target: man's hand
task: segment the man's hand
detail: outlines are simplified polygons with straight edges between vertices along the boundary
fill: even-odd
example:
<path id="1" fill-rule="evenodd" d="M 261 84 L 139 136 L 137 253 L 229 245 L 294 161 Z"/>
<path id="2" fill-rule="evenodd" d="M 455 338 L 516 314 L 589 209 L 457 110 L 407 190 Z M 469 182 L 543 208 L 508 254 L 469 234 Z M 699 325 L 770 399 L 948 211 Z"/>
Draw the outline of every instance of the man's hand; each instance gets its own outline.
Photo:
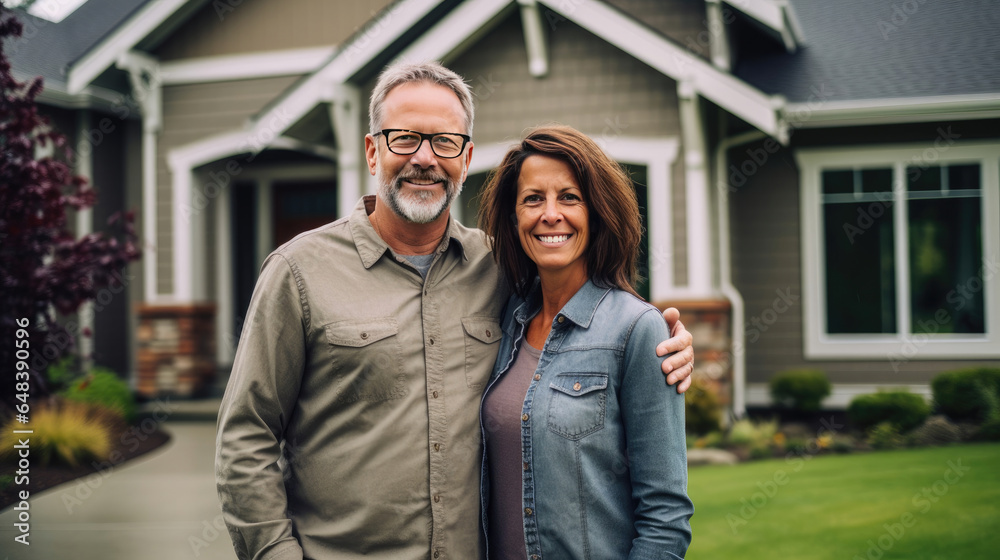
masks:
<path id="1" fill-rule="evenodd" d="M 680 313 L 676 308 L 670 307 L 663 312 L 663 316 L 667 323 L 671 336 L 668 340 L 662 342 L 657 346 L 656 353 L 659 357 L 672 353 L 674 354 L 663 361 L 661 366 L 663 372 L 667 377 L 667 383 L 672 385 L 677 384 L 677 393 L 683 393 L 691 386 L 692 380 L 690 376 L 694 369 L 693 337 L 680 320 Z"/>

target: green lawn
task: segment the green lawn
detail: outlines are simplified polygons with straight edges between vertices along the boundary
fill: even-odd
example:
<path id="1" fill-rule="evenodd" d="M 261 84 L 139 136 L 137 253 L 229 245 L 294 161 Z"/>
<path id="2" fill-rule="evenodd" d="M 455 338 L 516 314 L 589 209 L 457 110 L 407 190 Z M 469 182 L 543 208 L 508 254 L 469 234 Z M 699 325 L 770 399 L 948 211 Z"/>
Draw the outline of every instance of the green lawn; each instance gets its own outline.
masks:
<path id="1" fill-rule="evenodd" d="M 689 493 L 697 509 L 692 520 L 693 539 L 687 558 L 691 560 L 740 559 L 878 560 L 983 559 L 1000 558 L 1000 444 L 971 444 L 966 445 L 844 455 L 778 459 L 726 467 L 696 467 L 689 470 Z M 959 476 L 951 465 L 962 471 Z"/>

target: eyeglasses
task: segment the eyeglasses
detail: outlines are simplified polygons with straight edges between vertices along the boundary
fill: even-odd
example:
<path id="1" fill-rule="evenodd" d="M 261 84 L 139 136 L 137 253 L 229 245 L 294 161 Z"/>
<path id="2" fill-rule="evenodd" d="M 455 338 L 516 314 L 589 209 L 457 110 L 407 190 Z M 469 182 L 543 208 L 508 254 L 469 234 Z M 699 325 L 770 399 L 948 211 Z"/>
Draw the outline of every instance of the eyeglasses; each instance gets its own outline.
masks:
<path id="1" fill-rule="evenodd" d="M 441 158 L 449 159 L 457 157 L 462 153 L 466 145 L 471 139 L 469 135 L 454 133 L 423 133 L 415 131 L 402 129 L 384 129 L 376 133 L 385 136 L 389 150 L 398 155 L 410 155 L 418 151 L 424 140 L 428 140 L 434 154 Z"/>

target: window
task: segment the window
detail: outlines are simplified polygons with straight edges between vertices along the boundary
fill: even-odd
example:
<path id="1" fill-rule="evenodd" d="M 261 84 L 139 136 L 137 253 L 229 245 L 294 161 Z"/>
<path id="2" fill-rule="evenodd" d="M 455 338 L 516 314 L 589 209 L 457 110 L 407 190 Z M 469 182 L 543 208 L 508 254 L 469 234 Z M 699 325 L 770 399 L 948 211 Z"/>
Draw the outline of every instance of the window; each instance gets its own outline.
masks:
<path id="1" fill-rule="evenodd" d="M 931 145 L 855 150 L 831 149 L 799 151 L 798 156 L 802 178 L 802 248 L 805 303 L 805 355 L 810 358 L 879 358 L 891 361 L 953 357 L 983 358 L 1000 356 L 1000 268 L 997 261 L 1000 250 L 1000 145 L 947 145 L 940 142 Z"/>

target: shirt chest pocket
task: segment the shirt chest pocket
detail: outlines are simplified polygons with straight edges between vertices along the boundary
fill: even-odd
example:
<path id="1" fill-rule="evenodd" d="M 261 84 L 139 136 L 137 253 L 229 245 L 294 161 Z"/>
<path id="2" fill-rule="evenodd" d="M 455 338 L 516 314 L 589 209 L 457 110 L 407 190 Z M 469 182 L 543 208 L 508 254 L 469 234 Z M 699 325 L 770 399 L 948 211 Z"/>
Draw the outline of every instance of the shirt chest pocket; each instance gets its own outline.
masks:
<path id="1" fill-rule="evenodd" d="M 464 317 L 462 321 L 465 345 L 465 369 L 467 384 L 469 388 L 480 391 L 484 388 L 486 382 L 490 377 L 496 359 L 502 334 L 499 323 L 496 319 L 488 317 Z"/>
<path id="2" fill-rule="evenodd" d="M 551 392 L 548 413 L 548 426 L 551 431 L 563 437 L 573 440 L 577 440 L 604 428 L 608 380 L 608 373 L 586 372 L 580 373 L 568 372 L 558 374 L 555 379 L 549 386 Z"/>
<path id="3" fill-rule="evenodd" d="M 336 403 L 343 404 L 360 401 L 377 402 L 400 398 L 406 393 L 405 378 L 403 374 L 401 346 L 398 337 L 398 323 L 394 316 L 361 320 L 341 321 L 325 325 L 325 334 L 329 345 L 332 368 L 336 377 Z"/>

